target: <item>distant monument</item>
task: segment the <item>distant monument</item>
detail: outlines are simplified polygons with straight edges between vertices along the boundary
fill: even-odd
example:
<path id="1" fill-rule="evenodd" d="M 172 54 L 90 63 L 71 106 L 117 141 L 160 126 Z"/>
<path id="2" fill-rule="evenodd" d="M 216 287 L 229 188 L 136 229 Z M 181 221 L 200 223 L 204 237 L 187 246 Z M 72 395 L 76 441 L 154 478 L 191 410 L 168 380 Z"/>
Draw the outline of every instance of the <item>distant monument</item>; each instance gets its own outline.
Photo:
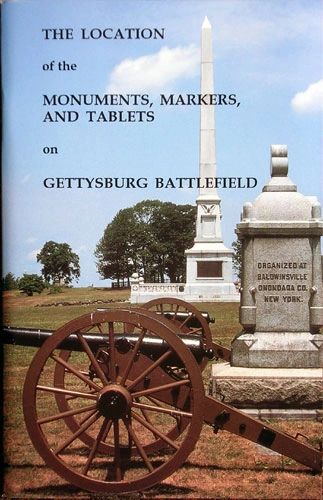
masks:
<path id="1" fill-rule="evenodd" d="M 221 231 L 221 223 L 220 198 L 215 187 L 207 187 L 206 178 L 216 178 L 215 131 L 214 105 L 208 105 L 202 104 L 200 115 L 200 169 L 199 174 L 201 186 L 197 200 L 196 236 L 193 247 L 185 252 L 187 260 L 187 270 L 186 283 L 168 283 L 155 284 L 139 282 L 138 275 L 133 277 L 131 289 L 131 302 L 143 302 L 161 296 L 172 296 L 181 298 L 188 301 L 239 301 L 240 297 L 232 280 L 232 259 L 233 251 L 224 246 Z M 201 53 L 201 94 L 214 94 L 213 77 L 212 34 L 211 26 L 206 16 L 202 26 Z"/>
<path id="2" fill-rule="evenodd" d="M 293 412 L 308 410 L 323 411 L 323 335 L 318 332 L 323 323 L 323 293 L 320 238 L 323 233 L 320 205 L 316 198 L 300 194 L 288 175 L 287 145 L 273 145 L 271 149 L 271 178 L 255 201 L 244 205 L 241 222 L 237 226 L 236 232 L 242 243 L 242 286 L 240 308 L 240 320 L 243 330 L 232 342 L 232 355 L 231 364 L 213 365 L 213 393 L 222 397 L 227 402 L 242 408 L 273 409 L 287 409 Z"/>
<path id="3" fill-rule="evenodd" d="M 185 290 L 186 300 L 208 300 L 212 299 L 234 301 L 239 300 L 239 295 L 232 280 L 232 259 L 233 251 L 224 246 L 221 231 L 221 223 L 220 198 L 215 187 L 205 187 L 207 184 L 205 179 L 216 177 L 215 126 L 214 106 L 202 104 L 200 114 L 200 166 L 199 175 L 202 187 L 200 188 L 197 202 L 196 236 L 193 247 L 185 252 L 187 258 L 186 277 L 187 286 Z M 201 55 L 201 94 L 214 94 L 213 75 L 212 28 L 206 16 L 202 26 Z"/>

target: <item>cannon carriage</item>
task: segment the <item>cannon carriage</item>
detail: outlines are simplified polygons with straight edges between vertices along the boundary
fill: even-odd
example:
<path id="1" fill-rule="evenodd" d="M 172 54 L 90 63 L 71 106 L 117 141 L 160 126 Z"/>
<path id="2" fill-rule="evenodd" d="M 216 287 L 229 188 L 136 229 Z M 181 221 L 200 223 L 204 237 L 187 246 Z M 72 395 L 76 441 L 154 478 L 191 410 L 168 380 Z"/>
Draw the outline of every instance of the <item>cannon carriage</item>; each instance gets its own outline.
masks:
<path id="1" fill-rule="evenodd" d="M 210 358 L 220 357 L 226 360 L 230 359 L 230 351 L 212 341 L 209 325 L 210 318 L 189 304 L 177 299 L 157 299 L 140 308 L 109 310 L 101 309 L 72 320 L 53 333 L 7 328 L 3 336 L 4 342 L 40 346 L 29 368 L 24 385 L 23 406 L 26 425 L 32 443 L 47 465 L 67 481 L 85 490 L 107 494 L 131 492 L 148 488 L 168 477 L 182 465 L 197 442 L 203 423 L 213 426 L 215 431 L 223 429 L 243 437 L 294 459 L 317 472 L 321 470 L 321 452 L 248 416 L 244 413 L 205 394 L 201 372 Z"/>

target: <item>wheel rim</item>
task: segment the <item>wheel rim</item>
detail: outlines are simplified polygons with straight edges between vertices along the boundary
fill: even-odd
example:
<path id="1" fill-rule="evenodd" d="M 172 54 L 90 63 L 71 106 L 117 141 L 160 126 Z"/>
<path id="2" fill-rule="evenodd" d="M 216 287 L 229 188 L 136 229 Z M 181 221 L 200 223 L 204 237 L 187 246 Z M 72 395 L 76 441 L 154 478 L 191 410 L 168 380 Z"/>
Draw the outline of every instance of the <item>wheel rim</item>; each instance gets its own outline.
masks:
<path id="1" fill-rule="evenodd" d="M 156 319 L 152 313 L 135 310 L 119 310 L 115 311 L 99 311 L 74 320 L 58 330 L 38 351 L 28 371 L 25 383 L 23 401 L 26 426 L 35 448 L 50 467 L 67 480 L 81 488 L 96 492 L 115 493 L 135 491 L 149 487 L 165 478 L 180 466 L 192 450 L 199 436 L 203 420 L 204 391 L 199 369 L 191 353 L 166 325 Z M 59 346 L 62 340 L 76 332 L 83 351 L 72 354 L 66 362 L 70 380 L 74 380 L 74 388 L 66 383 L 64 390 L 54 385 L 55 366 L 62 363 L 59 357 Z M 80 331 L 85 331 L 98 325 L 109 340 L 109 378 L 99 365 Z M 134 325 L 137 335 L 136 340 L 125 358 L 126 368 L 120 371 L 118 367 L 121 357 L 117 347 L 118 330 L 125 331 L 128 324 Z M 71 399 L 69 404 L 76 403 L 69 411 L 75 419 L 79 418 L 77 431 L 73 432 L 65 421 L 66 415 L 56 407 L 55 395 L 61 391 Z M 155 359 L 149 359 L 141 354 L 140 348 L 144 339 L 148 336 L 161 339 L 167 349 Z M 178 440 L 169 438 L 164 429 L 165 425 L 172 425 L 162 419 L 172 419 L 175 415 L 190 420 L 187 428 Z M 145 437 L 148 433 L 162 440 L 169 449 L 161 458 L 147 452 L 145 446 Z M 182 379 L 176 380 L 164 371 L 168 360 L 174 355 L 180 359 L 185 369 Z M 82 368 L 85 358 L 93 363 L 98 379 L 92 380 Z M 98 445 L 105 440 L 114 450 L 113 455 L 102 455 Z M 92 433 L 92 443 L 85 449 L 79 438 L 85 432 Z M 142 416 L 141 409 L 150 415 L 150 420 Z M 138 453 L 133 453 L 135 447 Z"/>
<path id="2" fill-rule="evenodd" d="M 212 348 L 212 336 L 210 328 L 206 320 L 198 309 L 191 304 L 183 300 L 171 297 L 160 297 L 152 300 L 142 305 L 141 307 L 146 310 L 152 311 L 165 317 L 169 314 L 168 320 L 175 326 L 179 333 L 190 333 L 198 335 L 202 337 L 205 349 L 209 349 Z M 179 318 L 181 312 L 189 315 L 189 318 L 195 323 L 194 327 L 189 325 L 189 321 L 180 319 Z M 201 371 L 203 371 L 209 360 L 206 356 L 199 363 Z"/>

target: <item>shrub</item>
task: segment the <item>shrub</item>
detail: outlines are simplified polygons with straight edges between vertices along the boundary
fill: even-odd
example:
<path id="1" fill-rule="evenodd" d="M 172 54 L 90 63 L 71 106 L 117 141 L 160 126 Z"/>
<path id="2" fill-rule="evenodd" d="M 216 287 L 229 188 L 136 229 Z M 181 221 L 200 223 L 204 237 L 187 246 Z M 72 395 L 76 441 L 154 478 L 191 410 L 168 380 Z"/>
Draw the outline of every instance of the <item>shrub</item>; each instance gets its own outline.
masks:
<path id="1" fill-rule="evenodd" d="M 37 275 L 38 274 L 24 274 L 20 280 L 19 281 L 19 290 L 20 290 L 25 293 L 29 296 L 32 296 L 34 292 L 35 293 L 39 293 L 39 294 L 44 290 L 45 286 L 45 285 L 44 281 L 42 277 Z"/>

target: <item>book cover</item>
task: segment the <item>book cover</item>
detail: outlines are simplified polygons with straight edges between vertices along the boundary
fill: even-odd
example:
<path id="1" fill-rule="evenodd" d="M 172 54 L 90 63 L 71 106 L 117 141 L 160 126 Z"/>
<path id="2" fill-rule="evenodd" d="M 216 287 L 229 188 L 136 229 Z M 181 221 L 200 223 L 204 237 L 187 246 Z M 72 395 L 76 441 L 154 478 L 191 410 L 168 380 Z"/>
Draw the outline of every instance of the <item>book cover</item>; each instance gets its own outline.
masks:
<path id="1" fill-rule="evenodd" d="M 120 211 L 145 200 L 156 200 L 184 205 L 195 205 L 199 187 L 200 108 L 204 101 L 200 91 L 200 39 L 203 20 L 207 16 L 212 26 L 214 78 L 215 141 L 218 185 L 221 201 L 223 239 L 228 248 L 236 238 L 235 229 L 244 203 L 255 199 L 270 176 L 270 144 L 288 144 L 289 174 L 303 195 L 322 197 L 322 118 L 323 84 L 321 72 L 322 50 L 322 5 L 320 1 L 195 0 L 5 0 L 1 6 L 3 124 L 2 151 L 3 276 L 15 280 L 24 276 L 41 275 L 42 263 L 39 256 L 46 242 L 65 243 L 77 258 L 76 272 L 68 274 L 78 296 L 59 294 L 24 296 L 17 290 L 5 292 L 5 323 L 14 326 L 53 330 L 98 305 L 129 300 L 130 290 L 117 290 L 117 299 L 108 292 L 94 293 L 97 289 L 110 288 L 114 278 L 103 279 L 95 252 L 107 226 Z M 163 498 L 230 496 L 234 498 L 281 498 L 281 491 L 270 486 L 277 481 L 283 481 L 283 494 L 288 497 L 318 498 L 319 480 L 296 470 L 293 490 L 289 474 L 277 466 L 277 457 L 257 455 L 257 449 L 241 448 L 243 466 L 235 456 L 237 445 L 226 441 L 224 462 L 217 458 L 222 452 L 221 440 L 210 433 L 202 435 L 198 450 L 186 466 L 149 494 Z M 24 430 L 21 397 L 25 374 L 34 352 L 9 346 L 5 352 L 4 419 L 4 493 L 11 498 L 82 497 L 82 491 L 47 471 Z M 228 342 L 239 329 L 238 304 L 233 304 L 230 313 L 234 316 L 224 336 Z M 318 426 L 310 423 L 312 440 L 317 440 Z M 227 321 L 223 309 L 215 309 L 220 321 Z M 263 488 L 250 485 L 262 481 L 262 474 L 266 474 Z M 266 473 L 266 459 L 274 469 Z M 255 460 L 246 458 L 251 449 Z M 243 468 L 250 467 L 244 477 Z M 223 486 L 216 486 L 223 477 Z"/>

